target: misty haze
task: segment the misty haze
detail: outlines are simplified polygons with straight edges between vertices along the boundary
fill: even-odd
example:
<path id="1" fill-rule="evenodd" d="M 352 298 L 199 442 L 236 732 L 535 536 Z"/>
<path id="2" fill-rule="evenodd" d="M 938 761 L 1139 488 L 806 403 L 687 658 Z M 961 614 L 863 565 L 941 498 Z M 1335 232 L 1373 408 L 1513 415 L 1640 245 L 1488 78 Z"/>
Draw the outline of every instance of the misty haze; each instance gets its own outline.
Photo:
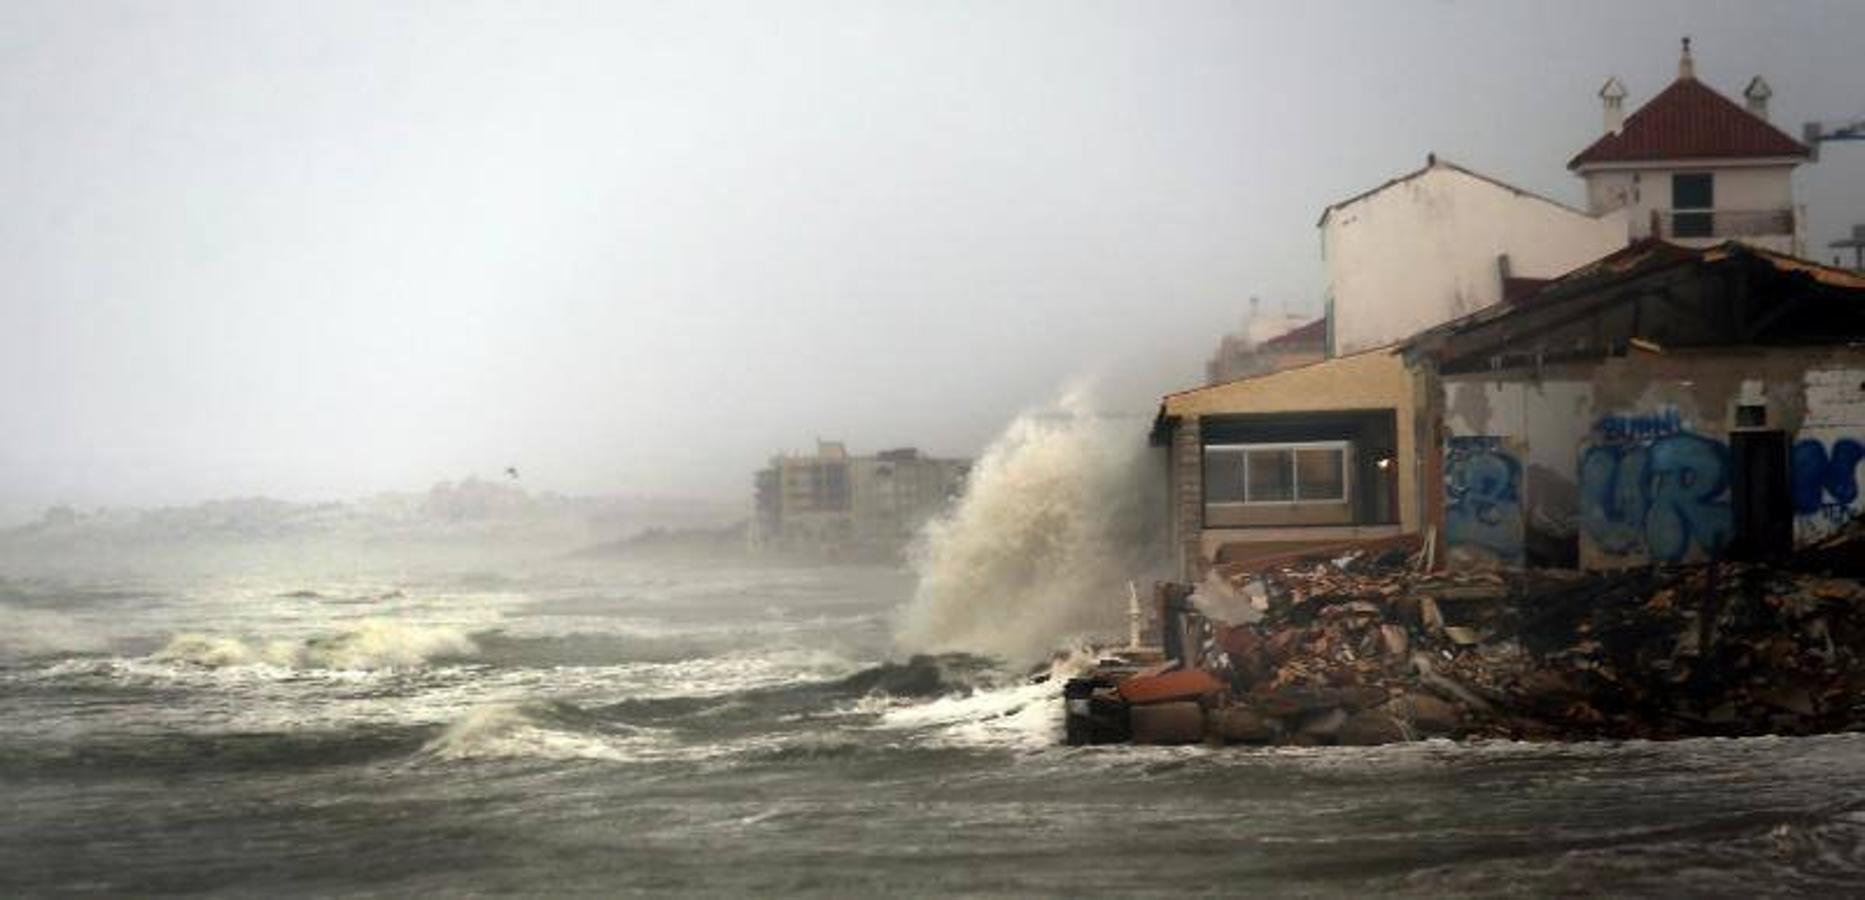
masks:
<path id="1" fill-rule="evenodd" d="M 1865 155 L 1865 7 L 1852 3 L 606 3 L 0 2 L 0 801 L 0 894 L 51 895 L 1347 896 L 1846 894 L 1865 876 Z"/>

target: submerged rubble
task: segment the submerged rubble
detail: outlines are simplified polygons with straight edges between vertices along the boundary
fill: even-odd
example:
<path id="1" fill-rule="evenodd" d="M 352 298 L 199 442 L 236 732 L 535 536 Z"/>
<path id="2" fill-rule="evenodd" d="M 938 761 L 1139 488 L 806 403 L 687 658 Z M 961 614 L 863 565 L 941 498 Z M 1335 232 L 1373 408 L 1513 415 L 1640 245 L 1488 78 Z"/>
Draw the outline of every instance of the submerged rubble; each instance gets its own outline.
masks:
<path id="1" fill-rule="evenodd" d="M 1865 541 L 1856 525 L 1787 564 L 1719 563 L 1615 572 L 1420 572 L 1420 557 L 1395 544 L 1220 568 L 1198 586 L 1158 585 L 1160 651 L 1115 654 L 1067 686 L 1070 743 L 1380 744 L 1434 737 L 1569 740 L 1824 733 L 1865 728 L 1865 585 L 1856 578 Z"/>

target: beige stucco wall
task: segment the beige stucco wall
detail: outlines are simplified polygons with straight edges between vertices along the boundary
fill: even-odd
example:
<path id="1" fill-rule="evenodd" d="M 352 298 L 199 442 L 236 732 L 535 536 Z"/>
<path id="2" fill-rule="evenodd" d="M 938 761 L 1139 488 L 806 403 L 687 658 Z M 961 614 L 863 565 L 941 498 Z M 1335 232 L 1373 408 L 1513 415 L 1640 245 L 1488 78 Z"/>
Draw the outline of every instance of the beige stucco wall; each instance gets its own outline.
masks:
<path id="1" fill-rule="evenodd" d="M 1418 457 L 1418 410 L 1423 394 L 1418 378 L 1398 355 L 1379 349 L 1244 380 L 1168 395 L 1162 403 L 1161 414 L 1177 421 L 1171 446 L 1172 498 L 1174 538 L 1185 548 L 1181 574 L 1195 575 L 1197 556 L 1210 561 L 1224 544 L 1243 540 L 1308 544 L 1384 536 L 1418 530 L 1421 519 L 1419 484 L 1423 461 Z M 1203 511 L 1195 460 L 1202 454 L 1194 431 L 1201 416 L 1379 410 L 1394 411 L 1399 525 L 1352 525 L 1281 528 L 1201 528 L 1196 525 Z"/>
<path id="2" fill-rule="evenodd" d="M 1625 246 L 1627 225 L 1620 214 L 1598 218 L 1440 164 L 1415 176 L 1331 210 L 1321 224 L 1323 252 L 1334 319 L 1335 353 L 1344 354 L 1396 342 L 1421 330 L 1492 305 L 1502 299 L 1498 256 L 1509 255 L 1512 276 L 1550 279 Z"/>

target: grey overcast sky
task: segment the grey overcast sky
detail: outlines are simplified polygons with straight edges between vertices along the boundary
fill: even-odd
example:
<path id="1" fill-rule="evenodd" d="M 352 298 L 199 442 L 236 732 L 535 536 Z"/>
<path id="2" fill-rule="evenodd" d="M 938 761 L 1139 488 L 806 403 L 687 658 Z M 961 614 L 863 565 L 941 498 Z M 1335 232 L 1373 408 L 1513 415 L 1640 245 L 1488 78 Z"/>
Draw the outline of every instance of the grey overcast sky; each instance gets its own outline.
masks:
<path id="1" fill-rule="evenodd" d="M 520 466 L 534 489 L 742 496 L 763 456 L 832 436 L 863 450 L 910 443 L 944 454 L 974 454 L 1014 415 L 1080 375 L 1100 375 L 1109 408 L 1145 412 L 1158 393 L 1194 383 L 1218 335 L 1238 322 L 1250 297 L 1315 310 L 1322 280 L 1314 221 L 1322 206 L 1422 164 L 1428 150 L 1539 192 L 1578 202 L 1565 161 L 1599 131 L 1598 85 L 1617 73 L 1639 105 L 1673 78 L 1679 36 L 1694 36 L 1700 77 L 1732 97 L 1758 72 L 1775 86 L 1774 119 L 1796 135 L 1802 120 L 1865 115 L 1865 3 L 1692 2 L 1148 3 L 97 2 L 2 2 L 0 18 L 0 505 L 185 502 L 224 495 L 338 498 Z M 1818 248 L 1865 215 L 1865 144 L 1834 145 L 1797 180 Z"/>

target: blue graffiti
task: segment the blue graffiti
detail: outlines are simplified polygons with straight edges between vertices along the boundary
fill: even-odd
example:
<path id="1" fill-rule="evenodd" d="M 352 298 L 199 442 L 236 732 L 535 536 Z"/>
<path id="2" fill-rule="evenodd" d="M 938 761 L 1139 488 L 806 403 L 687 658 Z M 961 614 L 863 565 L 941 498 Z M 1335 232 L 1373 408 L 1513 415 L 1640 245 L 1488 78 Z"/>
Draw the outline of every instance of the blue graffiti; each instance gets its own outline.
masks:
<path id="1" fill-rule="evenodd" d="M 1618 556 L 1646 556 L 1654 561 L 1679 561 L 1698 548 L 1711 555 L 1726 546 L 1734 529 L 1729 497 L 1730 455 L 1726 444 L 1692 433 L 1676 433 L 1645 442 L 1594 446 L 1583 455 L 1580 468 L 1581 523 L 1601 552 Z"/>
<path id="2" fill-rule="evenodd" d="M 1830 451 L 1817 439 L 1802 439 L 1793 445 L 1791 457 L 1792 494 L 1796 516 L 1820 516 L 1836 525 L 1850 518 L 1859 496 L 1856 472 L 1859 462 L 1865 458 L 1865 447 L 1853 438 L 1841 438 L 1833 443 Z"/>
<path id="3" fill-rule="evenodd" d="M 1603 416 L 1596 421 L 1593 428 L 1594 433 L 1600 440 L 1613 443 L 1635 441 L 1645 441 L 1683 432 L 1682 418 L 1676 407 L 1666 407 L 1658 412 L 1637 414 L 1612 414 Z"/>
<path id="4" fill-rule="evenodd" d="M 1519 461 L 1502 449 L 1500 441 L 1492 437 L 1453 437 L 1448 439 L 1445 474 L 1446 508 L 1445 524 L 1447 544 L 1479 547 L 1505 560 L 1516 561 L 1523 556 L 1522 518 L 1520 485 L 1521 467 Z"/>

